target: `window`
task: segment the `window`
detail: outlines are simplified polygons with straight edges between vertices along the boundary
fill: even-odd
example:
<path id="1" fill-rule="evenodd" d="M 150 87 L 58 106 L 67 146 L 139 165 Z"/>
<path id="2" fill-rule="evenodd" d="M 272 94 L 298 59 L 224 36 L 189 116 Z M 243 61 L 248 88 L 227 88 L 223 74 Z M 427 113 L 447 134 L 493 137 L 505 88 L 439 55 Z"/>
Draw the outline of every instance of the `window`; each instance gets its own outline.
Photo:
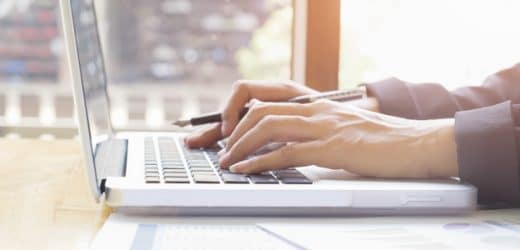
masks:
<path id="1" fill-rule="evenodd" d="M 155 128 L 169 126 L 168 122 L 180 116 L 189 116 L 197 113 L 217 110 L 229 93 L 230 85 L 238 79 L 290 79 L 292 36 L 291 38 L 293 12 L 291 0 L 155 0 L 149 1 L 133 0 L 103 1 L 100 15 L 109 75 L 112 98 L 125 101 L 113 101 L 113 122 L 116 128 L 147 126 Z M 124 115 L 134 113 L 131 107 L 149 107 L 143 120 L 133 120 Z M 132 100 L 144 95 L 145 99 L 133 105 Z"/>
<path id="2" fill-rule="evenodd" d="M 218 109 L 229 94 L 229 87 L 235 80 L 244 78 L 269 79 L 291 78 L 291 65 L 295 79 L 325 90 L 337 88 L 338 79 L 341 88 L 354 87 L 357 83 L 374 81 L 393 76 L 412 82 L 439 82 L 451 89 L 463 85 L 480 84 L 487 75 L 520 61 L 520 30 L 515 26 L 520 20 L 516 10 L 520 9 L 520 2 L 515 0 L 479 1 L 464 0 L 454 1 L 373 0 L 201 0 L 96 0 L 102 40 L 108 72 L 113 123 L 117 129 L 172 129 L 168 122 L 179 117 Z M 35 0 L 31 1 L 3 0 L 0 4 L 0 126 L 20 129 L 61 128 L 76 131 L 71 108 L 71 91 L 61 38 L 57 0 Z M 2 129 L 1 134 L 9 133 L 10 129 Z"/>
<path id="3" fill-rule="evenodd" d="M 341 0 L 341 53 L 339 78 L 341 87 L 351 87 L 361 82 L 378 80 L 390 76 L 396 76 L 404 80 L 415 82 L 439 82 L 451 89 L 459 86 L 480 84 L 486 76 L 520 61 L 520 30 L 517 26 L 520 21 L 518 13 L 520 2 L 513 0 L 481 1 L 468 0 L 448 1 L 380 0 Z"/>
<path id="4" fill-rule="evenodd" d="M 59 65 L 59 58 L 61 47 L 56 14 L 58 12 L 56 4 L 52 0 L 33 1 L 29 4 L 24 1 L 3 0 L 0 4 L 0 80 L 6 84 L 7 82 L 15 84 L 29 82 L 55 82 L 58 77 Z"/>
<path id="5" fill-rule="evenodd" d="M 231 84 L 237 79 L 287 79 L 291 77 L 293 0 L 115 0 L 105 1 L 97 0 L 96 6 L 108 73 L 112 120 L 117 129 L 172 129 L 169 122 L 179 117 L 216 110 L 228 95 Z M 64 133 L 68 136 L 76 130 L 73 117 L 70 81 L 63 51 L 58 0 L 1 0 L 0 5 L 0 117 L 0 135 L 12 133 L 38 135 L 57 128 L 69 130 Z"/>
<path id="6" fill-rule="evenodd" d="M 230 0 L 154 0 L 150 1 L 132 0 L 104 1 L 106 17 L 102 23 L 106 25 L 107 57 L 112 66 L 112 78 L 120 83 L 149 81 L 176 84 L 226 84 L 240 78 L 289 78 L 292 11 L 290 0 L 256 0 L 252 1 Z"/>
<path id="7" fill-rule="evenodd" d="M 71 105 L 70 92 L 70 85 L 61 83 L 59 79 L 63 72 L 63 63 L 61 59 L 63 48 L 59 31 L 59 22 L 57 1 L 53 0 L 23 1 L 9 0 L 1 0 L 0 6 L 0 135 L 10 135 L 17 137 L 21 134 L 36 136 L 42 135 L 41 131 L 35 131 L 35 128 L 52 126 L 64 128 L 55 134 L 71 136 L 76 130 L 70 112 L 70 106 L 58 105 L 63 104 Z M 68 114 L 66 118 L 62 116 Z"/>

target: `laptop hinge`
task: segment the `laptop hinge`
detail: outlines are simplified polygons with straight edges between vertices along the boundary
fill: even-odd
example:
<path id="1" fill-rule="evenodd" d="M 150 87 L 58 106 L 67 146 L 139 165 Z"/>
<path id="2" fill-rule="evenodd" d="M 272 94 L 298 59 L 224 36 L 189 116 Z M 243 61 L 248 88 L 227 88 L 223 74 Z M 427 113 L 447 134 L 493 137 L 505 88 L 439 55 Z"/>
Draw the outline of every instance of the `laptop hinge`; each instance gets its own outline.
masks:
<path id="1" fill-rule="evenodd" d="M 102 179 L 100 183 L 100 192 L 101 194 L 105 193 L 105 189 L 106 185 L 105 186 L 106 182 L 106 178 L 104 179 Z"/>
<path id="2" fill-rule="evenodd" d="M 126 172 L 127 151 L 128 147 L 128 140 L 122 139 L 111 138 L 98 144 L 97 145 L 95 155 L 95 165 L 97 176 L 98 183 L 100 187 L 101 192 L 104 192 L 106 179 L 109 177 L 121 177 L 125 176 Z"/>

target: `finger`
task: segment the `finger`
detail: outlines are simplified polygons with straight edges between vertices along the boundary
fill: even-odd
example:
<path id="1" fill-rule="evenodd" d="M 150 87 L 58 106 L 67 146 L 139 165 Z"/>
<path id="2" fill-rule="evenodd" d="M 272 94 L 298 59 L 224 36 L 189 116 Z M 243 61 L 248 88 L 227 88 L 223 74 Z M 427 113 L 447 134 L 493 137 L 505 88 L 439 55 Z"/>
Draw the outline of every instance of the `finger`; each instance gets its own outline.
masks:
<path id="1" fill-rule="evenodd" d="M 321 141 L 308 141 L 310 142 L 296 143 L 289 144 L 275 151 L 239 162 L 230 167 L 231 172 L 247 174 L 264 172 L 264 171 L 281 169 L 290 167 L 317 164 L 320 156 L 320 150 L 322 147 Z"/>
<path id="2" fill-rule="evenodd" d="M 223 138 L 222 136 L 221 129 L 221 124 L 216 124 L 209 128 L 207 128 L 196 133 L 191 135 L 188 135 L 184 140 L 184 141 L 188 146 L 190 148 L 202 148 L 211 146 L 219 140 Z"/>
<path id="3" fill-rule="evenodd" d="M 220 166 L 224 168 L 244 159 L 265 145 L 271 142 L 300 142 L 319 138 L 323 132 L 318 125 L 308 121 L 303 117 L 293 116 L 267 116 L 265 119 L 239 139 L 235 145 L 220 159 Z"/>
<path id="4" fill-rule="evenodd" d="M 240 113 L 246 104 L 252 99 L 258 99 L 264 101 L 283 101 L 302 94 L 303 90 L 291 87 L 287 84 L 273 84 L 272 82 L 262 81 L 239 81 L 234 84 L 233 91 L 222 113 L 223 122 L 222 129 L 222 134 L 225 136 L 229 136 L 239 120 Z"/>
<path id="5" fill-rule="evenodd" d="M 306 105 L 290 103 L 259 103 L 251 108 L 244 118 L 241 119 L 237 126 L 236 126 L 228 140 L 226 147 L 226 150 L 229 151 L 232 147 L 246 132 L 250 130 L 260 121 L 266 116 L 269 115 L 305 116 L 306 117 L 312 115 L 310 108 Z"/>

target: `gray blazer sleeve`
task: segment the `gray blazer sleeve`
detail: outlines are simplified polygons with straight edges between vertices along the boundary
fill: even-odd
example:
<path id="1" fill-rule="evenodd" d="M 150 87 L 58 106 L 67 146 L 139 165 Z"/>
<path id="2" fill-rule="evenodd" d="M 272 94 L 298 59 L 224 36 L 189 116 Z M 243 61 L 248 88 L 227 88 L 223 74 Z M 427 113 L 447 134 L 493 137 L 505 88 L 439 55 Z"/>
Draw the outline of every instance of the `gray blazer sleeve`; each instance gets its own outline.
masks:
<path id="1" fill-rule="evenodd" d="M 520 205 L 520 110 L 520 63 L 515 66 L 498 72 L 488 77 L 481 86 L 465 87 L 450 92 L 439 84 L 431 83 L 413 84 L 394 78 L 387 79 L 379 82 L 367 84 L 368 94 L 378 99 L 380 111 L 387 114 L 413 119 L 455 118 L 455 132 L 459 170 L 459 176 L 461 180 L 475 185 L 479 190 L 478 198 L 480 203 L 487 203 L 504 202 L 515 205 Z"/>

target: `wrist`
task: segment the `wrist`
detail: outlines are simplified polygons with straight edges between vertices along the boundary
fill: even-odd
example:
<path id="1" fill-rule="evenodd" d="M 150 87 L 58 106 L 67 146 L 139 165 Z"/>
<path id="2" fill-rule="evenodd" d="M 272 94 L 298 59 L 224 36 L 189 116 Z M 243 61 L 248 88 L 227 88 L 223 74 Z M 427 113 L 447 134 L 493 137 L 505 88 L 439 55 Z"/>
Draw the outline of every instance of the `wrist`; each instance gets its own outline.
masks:
<path id="1" fill-rule="evenodd" d="M 427 156 L 430 163 L 428 165 L 430 177 L 453 177 L 458 176 L 458 167 L 456 146 L 454 124 L 454 119 L 444 119 L 435 121 L 436 132 L 434 134 L 435 138 L 433 146 L 431 155 Z"/>

